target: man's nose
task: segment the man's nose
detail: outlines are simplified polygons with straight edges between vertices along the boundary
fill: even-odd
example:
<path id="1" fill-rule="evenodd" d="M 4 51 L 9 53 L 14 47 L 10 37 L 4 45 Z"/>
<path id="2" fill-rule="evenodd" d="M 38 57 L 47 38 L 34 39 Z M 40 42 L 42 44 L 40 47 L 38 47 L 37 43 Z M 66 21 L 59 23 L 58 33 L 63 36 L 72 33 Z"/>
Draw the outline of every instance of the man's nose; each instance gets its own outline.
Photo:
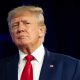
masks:
<path id="1" fill-rule="evenodd" d="M 24 32 L 25 28 L 24 30 L 24 25 L 20 22 L 18 26 L 17 33 Z"/>

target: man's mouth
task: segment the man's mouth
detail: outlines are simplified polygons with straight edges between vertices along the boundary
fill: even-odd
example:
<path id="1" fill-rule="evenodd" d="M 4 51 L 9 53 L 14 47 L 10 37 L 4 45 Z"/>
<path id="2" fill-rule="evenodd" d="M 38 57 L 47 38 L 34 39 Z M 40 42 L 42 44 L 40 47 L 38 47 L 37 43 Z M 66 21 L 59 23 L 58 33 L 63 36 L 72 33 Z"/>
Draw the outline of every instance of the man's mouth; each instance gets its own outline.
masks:
<path id="1" fill-rule="evenodd" d="M 22 36 L 18 36 L 18 39 L 24 39 L 28 37 L 29 36 L 20 35 Z"/>

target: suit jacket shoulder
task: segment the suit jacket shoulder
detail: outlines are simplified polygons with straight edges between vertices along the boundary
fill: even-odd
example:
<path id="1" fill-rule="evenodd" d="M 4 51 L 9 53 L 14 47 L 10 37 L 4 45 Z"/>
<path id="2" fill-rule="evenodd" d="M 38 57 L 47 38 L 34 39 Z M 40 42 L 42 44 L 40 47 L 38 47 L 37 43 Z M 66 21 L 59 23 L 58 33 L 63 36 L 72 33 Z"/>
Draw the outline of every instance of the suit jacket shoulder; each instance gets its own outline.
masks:
<path id="1" fill-rule="evenodd" d="M 48 61 L 50 61 L 50 63 L 51 65 L 54 65 L 54 70 L 53 70 L 53 74 L 55 74 L 59 78 L 59 80 L 61 79 L 61 80 L 80 80 L 80 70 L 79 70 L 80 69 L 80 60 L 74 58 L 70 56 L 68 56 L 63 54 L 54 53 L 46 50 L 46 52 L 48 56 Z M 58 80 L 58 79 L 55 79 L 55 80 Z M 57 75 L 58 75 L 58 76 Z M 61 75 L 61 76 L 60 76 Z M 59 77 L 60 77 L 60 78 Z M 61 78 L 62 78 L 62 79 Z"/>
<path id="2" fill-rule="evenodd" d="M 18 76 L 17 78 L 18 74 L 18 67 L 19 55 L 17 54 L 12 56 L 11 56 L 0 60 L 0 80 L 18 80 Z"/>

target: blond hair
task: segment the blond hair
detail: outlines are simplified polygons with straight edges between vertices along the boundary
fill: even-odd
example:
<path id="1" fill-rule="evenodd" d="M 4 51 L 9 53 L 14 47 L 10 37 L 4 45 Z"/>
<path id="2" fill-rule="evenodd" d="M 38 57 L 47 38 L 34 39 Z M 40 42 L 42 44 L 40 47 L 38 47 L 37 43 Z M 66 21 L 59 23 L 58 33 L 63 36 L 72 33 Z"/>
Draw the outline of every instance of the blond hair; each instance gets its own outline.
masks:
<path id="1" fill-rule="evenodd" d="M 43 9 L 41 7 L 31 6 L 21 6 L 16 8 L 15 8 L 8 13 L 8 19 L 7 17 L 8 25 L 10 23 L 11 19 L 15 18 L 16 16 L 22 13 L 23 15 L 23 12 L 28 12 L 35 15 L 36 16 L 38 20 L 37 20 L 39 24 L 46 27 L 45 25 L 43 13 Z"/>

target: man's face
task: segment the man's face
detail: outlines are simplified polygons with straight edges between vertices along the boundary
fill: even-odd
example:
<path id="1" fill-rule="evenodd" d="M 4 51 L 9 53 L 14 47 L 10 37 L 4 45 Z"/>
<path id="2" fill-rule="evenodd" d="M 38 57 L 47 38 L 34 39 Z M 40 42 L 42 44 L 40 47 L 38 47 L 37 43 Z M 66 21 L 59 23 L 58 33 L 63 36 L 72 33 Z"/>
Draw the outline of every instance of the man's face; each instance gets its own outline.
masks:
<path id="1" fill-rule="evenodd" d="M 43 35 L 44 34 L 43 31 L 42 27 L 40 27 L 35 16 L 28 13 L 27 14 L 23 14 L 16 17 L 12 19 L 11 18 L 11 22 L 10 31 L 13 42 L 18 46 L 24 46 L 29 45 L 36 46 L 40 43 L 40 39 Z"/>

